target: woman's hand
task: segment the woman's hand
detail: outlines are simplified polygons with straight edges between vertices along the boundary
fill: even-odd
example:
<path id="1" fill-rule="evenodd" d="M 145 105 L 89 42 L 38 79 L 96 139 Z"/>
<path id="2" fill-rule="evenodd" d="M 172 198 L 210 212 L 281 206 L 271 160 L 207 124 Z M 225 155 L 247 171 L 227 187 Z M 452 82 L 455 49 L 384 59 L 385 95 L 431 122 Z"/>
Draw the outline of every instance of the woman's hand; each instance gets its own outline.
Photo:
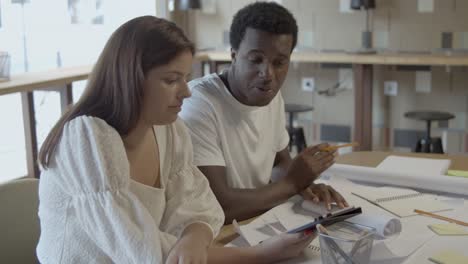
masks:
<path id="1" fill-rule="evenodd" d="M 213 239 L 212 235 L 212 231 L 206 225 L 199 223 L 194 223 L 186 227 L 180 238 L 171 250 L 166 261 L 166 264 L 206 264 L 208 256 L 208 249 Z"/>
<path id="2" fill-rule="evenodd" d="M 252 248 L 257 252 L 259 259 L 259 263 L 272 263 L 299 256 L 303 251 L 312 241 L 316 236 L 314 233 L 305 231 L 307 232 L 291 234 L 285 233 L 275 236 L 269 239 L 264 241 L 260 244 Z"/>
<path id="3" fill-rule="evenodd" d="M 207 263 L 207 253 L 208 247 L 202 243 L 201 243 L 194 237 L 189 236 L 185 236 L 179 240 L 171 250 L 165 264 L 203 264 Z"/>

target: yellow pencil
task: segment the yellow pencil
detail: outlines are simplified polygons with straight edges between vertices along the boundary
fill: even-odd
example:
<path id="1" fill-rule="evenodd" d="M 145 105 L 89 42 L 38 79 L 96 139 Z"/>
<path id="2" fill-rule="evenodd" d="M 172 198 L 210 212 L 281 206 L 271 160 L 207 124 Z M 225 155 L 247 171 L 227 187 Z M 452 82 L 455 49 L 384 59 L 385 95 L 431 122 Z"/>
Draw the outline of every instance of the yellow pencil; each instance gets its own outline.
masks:
<path id="1" fill-rule="evenodd" d="M 351 142 L 353 143 L 349 143 L 340 145 L 329 146 L 324 148 L 319 149 L 322 151 L 332 151 L 336 150 L 340 148 L 346 147 L 350 147 L 359 146 L 359 143 L 355 142 Z"/>
<path id="2" fill-rule="evenodd" d="M 460 225 L 464 226 L 468 226 L 468 223 L 458 220 L 447 217 L 446 217 L 428 212 L 423 211 L 421 210 L 415 209 L 414 212 L 419 214 L 431 217 L 442 220 L 446 221 Z"/>

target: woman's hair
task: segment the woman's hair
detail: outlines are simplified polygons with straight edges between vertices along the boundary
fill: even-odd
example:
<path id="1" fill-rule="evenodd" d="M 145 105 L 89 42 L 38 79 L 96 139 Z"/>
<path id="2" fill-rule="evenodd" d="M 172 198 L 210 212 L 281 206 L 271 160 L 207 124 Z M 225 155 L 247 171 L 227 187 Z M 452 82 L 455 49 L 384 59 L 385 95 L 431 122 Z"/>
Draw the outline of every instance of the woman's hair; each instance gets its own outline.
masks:
<path id="1" fill-rule="evenodd" d="M 39 157 L 39 162 L 44 169 L 48 168 L 50 160 L 60 140 L 65 124 L 76 117 L 85 115 L 100 118 L 115 129 L 122 136 L 126 135 L 136 124 L 140 116 L 144 93 L 144 83 L 145 77 L 152 68 L 167 64 L 182 52 L 187 51 L 194 53 L 194 47 L 181 30 L 172 22 L 152 16 L 142 16 L 131 20 L 122 25 L 111 35 L 89 77 L 87 86 L 83 94 L 76 104 L 70 108 L 68 112 L 63 115 L 49 133 L 40 150 Z"/>

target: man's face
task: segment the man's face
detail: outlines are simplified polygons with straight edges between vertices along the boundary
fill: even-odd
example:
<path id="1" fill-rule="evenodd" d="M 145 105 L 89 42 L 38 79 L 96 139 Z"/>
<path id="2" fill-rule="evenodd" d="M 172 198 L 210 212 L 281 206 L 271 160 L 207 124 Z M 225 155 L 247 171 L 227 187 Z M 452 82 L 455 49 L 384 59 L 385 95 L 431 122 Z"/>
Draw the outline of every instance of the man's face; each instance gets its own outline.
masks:
<path id="1" fill-rule="evenodd" d="M 247 28 L 245 35 L 239 46 L 238 50 L 232 50 L 232 74 L 233 82 L 230 87 L 233 94 L 241 103 L 252 106 L 264 106 L 269 104 L 276 95 L 281 87 L 288 71 L 291 52 L 292 50 L 293 36 L 290 34 L 274 34 L 259 30 Z"/>

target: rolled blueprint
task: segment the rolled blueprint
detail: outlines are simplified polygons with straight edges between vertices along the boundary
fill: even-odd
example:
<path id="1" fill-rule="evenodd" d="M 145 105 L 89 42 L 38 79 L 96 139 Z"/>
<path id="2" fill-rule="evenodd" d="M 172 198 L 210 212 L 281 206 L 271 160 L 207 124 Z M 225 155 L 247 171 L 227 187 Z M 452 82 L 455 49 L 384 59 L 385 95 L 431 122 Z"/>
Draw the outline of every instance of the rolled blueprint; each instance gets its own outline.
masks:
<path id="1" fill-rule="evenodd" d="M 328 173 L 343 177 L 350 180 L 357 181 L 379 184 L 383 184 L 421 189 L 432 191 L 463 195 L 468 195 L 468 179 L 465 178 L 451 177 L 444 175 L 428 175 L 413 173 L 406 173 L 391 171 L 368 167 L 340 164 L 335 164 L 326 171 Z"/>
<path id="2" fill-rule="evenodd" d="M 347 220 L 346 221 L 358 224 L 375 228 L 378 235 L 383 238 L 387 238 L 400 233 L 402 229 L 401 223 L 399 219 L 393 217 L 389 217 L 388 215 L 377 214 L 367 213 L 363 212 L 363 214 L 353 217 Z"/>
<path id="3" fill-rule="evenodd" d="M 346 220 L 346 221 L 370 227 L 375 228 L 377 234 L 382 238 L 387 238 L 393 235 L 395 235 L 401 232 L 402 226 L 400 220 L 396 218 L 392 215 L 387 212 L 373 206 L 368 206 L 366 203 L 366 207 L 363 208 L 362 214 L 353 217 Z M 306 200 L 301 203 L 301 207 L 305 210 L 314 213 L 318 215 L 325 215 L 331 211 L 328 211 L 323 203 L 316 203 Z M 332 205 L 331 213 L 340 209 L 337 205 Z M 351 202 L 355 200 L 346 199 Z M 357 201 L 362 201 L 358 197 Z M 355 202 L 354 205 L 358 205 Z"/>

